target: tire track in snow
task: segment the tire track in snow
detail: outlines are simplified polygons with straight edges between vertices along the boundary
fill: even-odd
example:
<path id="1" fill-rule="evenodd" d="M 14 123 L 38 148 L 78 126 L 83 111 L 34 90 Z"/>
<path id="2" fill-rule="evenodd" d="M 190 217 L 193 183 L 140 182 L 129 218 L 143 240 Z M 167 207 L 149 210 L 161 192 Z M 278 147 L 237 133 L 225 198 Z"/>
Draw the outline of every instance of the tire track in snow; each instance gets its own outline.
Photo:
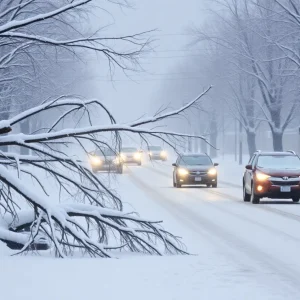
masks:
<path id="1" fill-rule="evenodd" d="M 256 265 L 250 264 L 248 262 L 248 269 L 254 267 L 265 270 L 267 269 L 270 271 L 270 275 L 275 275 L 279 277 L 281 282 L 285 283 L 286 285 L 294 290 L 300 291 L 300 287 L 298 279 L 300 275 L 299 271 L 290 266 L 289 266 L 282 261 L 275 257 L 271 256 L 248 242 L 238 237 L 233 233 L 218 225 L 214 222 L 202 215 L 195 213 L 194 211 L 179 203 L 175 206 L 173 200 L 160 193 L 152 186 L 146 183 L 131 171 L 130 175 L 135 185 L 139 188 L 152 195 L 152 199 L 172 213 L 199 234 L 201 232 L 205 229 L 211 236 L 216 237 L 221 241 L 223 247 L 225 245 L 231 249 L 236 251 L 256 263 Z M 236 264 L 238 258 L 231 252 L 231 259 L 234 259 Z M 245 260 L 239 260 L 238 265 L 245 265 Z M 158 197 L 160 201 L 156 200 Z"/>

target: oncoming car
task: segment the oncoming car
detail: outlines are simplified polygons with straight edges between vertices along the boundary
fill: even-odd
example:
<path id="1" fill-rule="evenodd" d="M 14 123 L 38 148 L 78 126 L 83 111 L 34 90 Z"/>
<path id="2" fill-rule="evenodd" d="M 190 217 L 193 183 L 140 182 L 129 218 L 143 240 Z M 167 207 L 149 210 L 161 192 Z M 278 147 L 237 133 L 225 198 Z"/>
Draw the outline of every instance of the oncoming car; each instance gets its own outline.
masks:
<path id="1" fill-rule="evenodd" d="M 218 166 L 218 163 L 213 163 L 211 159 L 208 155 L 204 154 L 184 154 L 178 156 L 176 163 L 172 164 L 174 166 L 173 175 L 173 186 L 179 188 L 183 185 L 196 185 L 203 184 L 209 187 L 216 188 L 218 183 L 216 166 Z"/>
<path id="2" fill-rule="evenodd" d="M 166 161 L 167 159 L 167 152 L 160 146 L 150 146 L 148 147 L 149 153 L 149 158 L 152 160 L 159 160 Z"/>
<path id="3" fill-rule="evenodd" d="M 121 150 L 121 157 L 124 163 L 134 163 L 140 166 L 141 166 L 142 162 L 142 151 L 134 147 L 123 147 Z"/>
<path id="4" fill-rule="evenodd" d="M 107 148 L 103 148 L 105 149 L 99 149 L 91 153 L 90 152 L 89 158 L 90 164 L 94 173 L 101 171 L 115 172 L 121 174 L 123 173 L 123 163 L 121 158 L 120 155 L 111 149 Z"/>
<path id="5" fill-rule="evenodd" d="M 300 196 L 300 159 L 293 151 L 279 152 L 266 152 L 256 151 L 246 166 L 243 178 L 243 199 L 246 203 L 251 201 L 254 204 L 258 204 L 261 198 L 291 199 L 295 202 L 299 202 Z"/>

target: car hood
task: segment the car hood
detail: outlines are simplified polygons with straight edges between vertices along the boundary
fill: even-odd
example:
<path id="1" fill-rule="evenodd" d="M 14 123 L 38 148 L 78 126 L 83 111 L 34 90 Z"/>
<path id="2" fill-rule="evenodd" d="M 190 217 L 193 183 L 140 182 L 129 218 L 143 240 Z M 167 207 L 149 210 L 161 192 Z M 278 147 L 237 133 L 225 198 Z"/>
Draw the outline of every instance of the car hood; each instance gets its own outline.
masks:
<path id="1" fill-rule="evenodd" d="M 262 168 L 257 168 L 257 170 L 259 170 L 261 172 L 274 177 L 285 177 L 285 176 L 289 177 L 296 176 L 300 176 L 300 170 L 298 169 L 280 169 Z"/>
<path id="2" fill-rule="evenodd" d="M 116 158 L 115 154 L 114 156 L 99 156 L 100 159 L 106 161 L 111 161 L 116 159 Z"/>
<path id="3" fill-rule="evenodd" d="M 178 167 L 183 168 L 184 168 L 188 170 L 189 171 L 206 171 L 212 168 L 214 168 L 214 166 L 212 165 L 183 165 Z"/>

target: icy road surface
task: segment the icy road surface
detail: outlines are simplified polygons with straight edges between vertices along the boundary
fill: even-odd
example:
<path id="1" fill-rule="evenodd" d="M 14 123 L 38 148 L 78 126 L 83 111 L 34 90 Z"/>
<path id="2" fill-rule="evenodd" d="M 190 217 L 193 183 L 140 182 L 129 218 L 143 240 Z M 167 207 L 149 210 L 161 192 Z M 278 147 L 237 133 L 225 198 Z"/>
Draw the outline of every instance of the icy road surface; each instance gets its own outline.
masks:
<path id="1" fill-rule="evenodd" d="M 164 220 L 164 227 L 176 234 L 181 236 L 193 256 L 154 257 L 144 256 L 124 256 L 120 260 L 108 259 L 77 259 L 63 260 L 34 256 L 28 257 L 5 257 L 5 249 L 0 245 L 0 298 L 12 300 L 18 299 L 29 300 L 40 299 L 41 295 L 44 300 L 71 300 L 94 299 L 101 296 L 106 299 L 139 299 L 147 300 L 159 299 L 163 300 L 176 299 L 180 300 L 203 299 L 252 299 L 299 299 L 300 291 L 300 260 L 298 255 L 300 243 L 300 205 L 287 201 L 276 202 L 264 201 L 259 206 L 242 202 L 241 177 L 242 169 L 238 167 L 229 169 L 220 163 L 219 189 L 208 189 L 204 187 L 191 187 L 179 189 L 172 188 L 172 172 L 171 161 L 164 163 L 146 163 L 143 167 L 129 166 L 124 174 L 118 177 L 117 187 L 128 207 L 132 206 L 144 217 Z"/>

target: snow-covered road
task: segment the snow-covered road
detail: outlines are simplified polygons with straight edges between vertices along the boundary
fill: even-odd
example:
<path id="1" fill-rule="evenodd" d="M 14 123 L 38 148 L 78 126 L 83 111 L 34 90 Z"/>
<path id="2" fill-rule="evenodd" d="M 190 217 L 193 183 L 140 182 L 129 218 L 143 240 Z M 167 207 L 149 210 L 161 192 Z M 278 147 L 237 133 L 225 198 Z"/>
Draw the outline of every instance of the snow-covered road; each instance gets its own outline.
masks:
<path id="1" fill-rule="evenodd" d="M 0 291 L 1 299 L 19 299 L 31 300 L 40 299 L 41 292 L 43 300 L 90 299 L 101 295 L 107 299 L 160 299 L 164 300 L 175 299 L 231 299 L 299 299 L 300 287 L 298 280 L 300 276 L 300 260 L 298 255 L 300 243 L 300 205 L 288 201 L 280 202 L 263 201 L 259 206 L 242 202 L 241 178 L 242 168 L 220 163 L 219 172 L 219 186 L 216 190 L 200 187 L 192 187 L 177 189 L 172 187 L 172 172 L 171 162 L 155 163 L 146 162 L 142 167 L 132 166 L 127 167 L 123 175 L 119 176 L 115 187 L 120 193 L 127 208 L 132 207 L 144 217 L 164 220 L 164 228 L 183 237 L 183 240 L 192 256 L 153 257 L 130 255 L 119 260 L 109 259 L 74 259 L 62 261 L 57 259 L 37 257 L 12 257 L 2 256 L 0 244 Z M 35 288 L 37 293 L 31 293 Z"/>
<path id="2" fill-rule="evenodd" d="M 245 270 L 244 277 L 256 282 L 257 286 L 262 286 L 268 290 L 273 290 L 271 299 L 276 295 L 283 295 L 288 298 L 292 289 L 295 293 L 289 299 L 296 299 L 296 295 L 300 290 L 298 279 L 300 274 L 299 248 L 300 244 L 300 205 L 287 201 L 262 201 L 261 206 L 243 202 L 241 197 L 242 193 L 239 173 L 235 174 L 220 165 L 220 183 L 218 189 L 209 189 L 205 187 L 189 187 L 178 189 L 172 187 L 172 168 L 169 163 L 149 163 L 140 168 L 128 167 L 128 179 L 137 190 L 142 190 L 147 197 L 141 199 L 142 203 L 146 199 L 153 202 L 162 216 L 168 228 L 173 226 L 168 226 L 169 219 L 173 224 L 175 219 L 180 225 L 180 232 L 184 237 L 189 250 L 193 253 L 199 254 L 204 261 L 205 259 L 206 249 L 213 249 L 216 261 L 221 257 L 240 270 Z M 144 213 L 148 210 L 149 204 L 141 203 L 137 208 Z M 231 280 L 229 273 L 225 280 Z M 171 217 L 166 217 L 166 213 Z"/>

